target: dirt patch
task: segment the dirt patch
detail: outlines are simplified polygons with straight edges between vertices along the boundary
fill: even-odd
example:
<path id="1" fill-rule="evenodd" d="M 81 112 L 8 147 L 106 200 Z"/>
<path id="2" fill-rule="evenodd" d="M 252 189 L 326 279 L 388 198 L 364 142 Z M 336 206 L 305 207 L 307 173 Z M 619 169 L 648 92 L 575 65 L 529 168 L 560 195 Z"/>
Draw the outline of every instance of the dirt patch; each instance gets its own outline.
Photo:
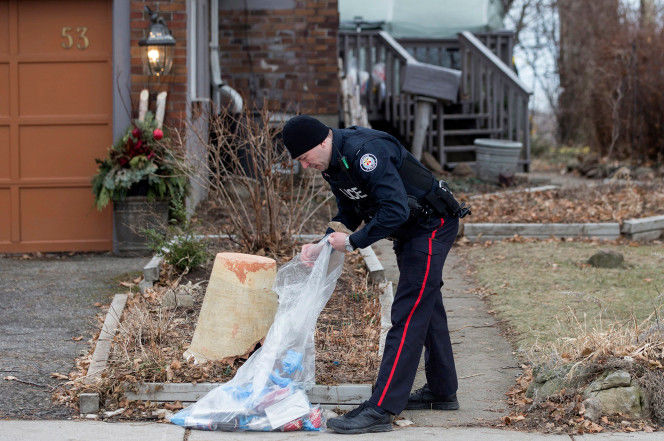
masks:
<path id="1" fill-rule="evenodd" d="M 664 183 L 660 182 L 647 185 L 615 184 L 600 185 L 581 189 L 561 189 L 538 192 L 522 192 L 506 194 L 487 194 L 472 200 L 473 214 L 469 221 L 475 223 L 506 223 L 529 222 L 570 223 L 603 222 L 621 222 L 626 219 L 639 218 L 664 214 Z"/>

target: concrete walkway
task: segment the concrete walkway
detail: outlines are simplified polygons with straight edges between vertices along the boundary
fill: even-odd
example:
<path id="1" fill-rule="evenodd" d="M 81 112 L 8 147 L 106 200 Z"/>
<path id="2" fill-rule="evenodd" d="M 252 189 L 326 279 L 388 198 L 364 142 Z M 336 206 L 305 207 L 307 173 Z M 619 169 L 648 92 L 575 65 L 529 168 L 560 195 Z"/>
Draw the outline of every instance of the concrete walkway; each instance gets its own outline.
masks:
<path id="1" fill-rule="evenodd" d="M 473 428 L 410 427 L 398 428 L 391 432 L 350 436 L 324 432 L 299 432 L 273 433 L 255 432 L 239 433 L 192 431 L 168 424 L 148 423 L 110 423 L 86 421 L 0 421 L 0 441 L 149 441 L 223 441 L 261 440 L 276 441 L 301 439 L 305 440 L 336 440 L 340 439 L 364 441 L 373 440 L 398 441 L 418 441 L 422 440 L 441 441 L 570 441 L 656 441 L 664 439 L 664 433 L 613 433 L 586 435 L 547 435 L 477 427 Z"/>

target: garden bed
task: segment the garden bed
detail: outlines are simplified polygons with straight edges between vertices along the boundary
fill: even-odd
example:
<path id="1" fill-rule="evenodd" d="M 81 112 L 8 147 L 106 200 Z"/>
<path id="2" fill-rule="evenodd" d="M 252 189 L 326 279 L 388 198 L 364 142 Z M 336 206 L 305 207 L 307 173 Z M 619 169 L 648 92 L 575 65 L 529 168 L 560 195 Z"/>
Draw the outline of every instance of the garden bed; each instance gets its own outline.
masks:
<path id="1" fill-rule="evenodd" d="M 211 260 L 206 267 L 180 277 L 167 264 L 162 267 L 160 283 L 143 293 L 130 293 L 111 351 L 107 366 L 100 383 L 87 385 L 80 381 L 70 381 L 67 390 L 61 390 L 55 397 L 61 402 L 74 404 L 76 395 L 81 392 L 91 391 L 100 393 L 102 407 L 107 411 L 122 407 L 145 408 L 140 412 L 130 412 L 121 417 L 146 417 L 145 409 L 150 403 L 130 403 L 123 397 L 127 388 L 134 384 L 158 382 L 181 383 L 215 383 L 229 381 L 251 353 L 221 361 L 198 364 L 186 361 L 182 356 L 192 339 L 212 265 Z M 316 355 L 316 383 L 327 385 L 346 383 L 373 383 L 379 362 L 380 307 L 378 287 L 369 283 L 367 271 L 359 253 L 347 255 L 343 271 L 335 290 L 319 318 L 315 335 Z M 161 302 L 165 294 L 174 289 L 190 294 L 194 300 L 193 306 L 171 309 L 162 308 Z M 70 380 L 82 377 L 90 363 L 91 353 L 77 361 L 78 371 L 70 374 Z M 217 250 L 236 251 L 230 241 L 223 241 L 224 246 L 215 245 Z M 133 291 L 139 279 L 122 283 Z M 278 265 L 285 263 L 290 257 L 278 258 Z M 166 403 L 166 408 L 174 406 Z"/>
<path id="2" fill-rule="evenodd" d="M 558 189 L 539 192 L 518 192 L 503 194 L 489 194 L 478 196 L 472 200 L 473 215 L 466 221 L 473 223 L 584 223 L 621 222 L 628 219 L 646 217 L 664 214 L 664 183 L 660 182 L 646 185 L 624 184 L 608 184 L 578 189 Z"/>

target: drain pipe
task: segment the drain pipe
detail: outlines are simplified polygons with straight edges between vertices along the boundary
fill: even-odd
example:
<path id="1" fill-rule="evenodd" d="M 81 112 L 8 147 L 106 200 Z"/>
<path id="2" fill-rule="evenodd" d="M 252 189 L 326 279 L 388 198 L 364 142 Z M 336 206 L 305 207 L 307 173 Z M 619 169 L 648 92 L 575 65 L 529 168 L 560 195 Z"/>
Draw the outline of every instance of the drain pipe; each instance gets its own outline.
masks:
<path id="1" fill-rule="evenodd" d="M 222 95 L 228 98 L 231 103 L 230 111 L 235 114 L 243 112 L 243 99 L 237 91 L 224 82 L 221 78 L 219 56 L 219 26 L 218 22 L 219 14 L 219 0 L 211 0 L 210 11 L 210 58 L 211 80 L 213 88 L 213 98 L 216 110 L 220 108 Z"/>

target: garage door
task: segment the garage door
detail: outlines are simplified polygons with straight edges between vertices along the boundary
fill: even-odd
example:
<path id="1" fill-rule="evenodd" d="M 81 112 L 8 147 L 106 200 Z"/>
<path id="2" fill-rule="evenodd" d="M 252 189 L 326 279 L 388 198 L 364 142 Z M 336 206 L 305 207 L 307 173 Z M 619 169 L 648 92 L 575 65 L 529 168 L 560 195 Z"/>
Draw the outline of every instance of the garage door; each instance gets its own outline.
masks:
<path id="1" fill-rule="evenodd" d="M 0 0 L 0 252 L 65 251 L 107 250 L 111 248 L 112 224 L 110 209 L 100 213 L 94 208 L 90 180 L 96 169 L 94 158 L 103 156 L 112 141 L 112 28 L 110 0 L 40 0 Z"/>

